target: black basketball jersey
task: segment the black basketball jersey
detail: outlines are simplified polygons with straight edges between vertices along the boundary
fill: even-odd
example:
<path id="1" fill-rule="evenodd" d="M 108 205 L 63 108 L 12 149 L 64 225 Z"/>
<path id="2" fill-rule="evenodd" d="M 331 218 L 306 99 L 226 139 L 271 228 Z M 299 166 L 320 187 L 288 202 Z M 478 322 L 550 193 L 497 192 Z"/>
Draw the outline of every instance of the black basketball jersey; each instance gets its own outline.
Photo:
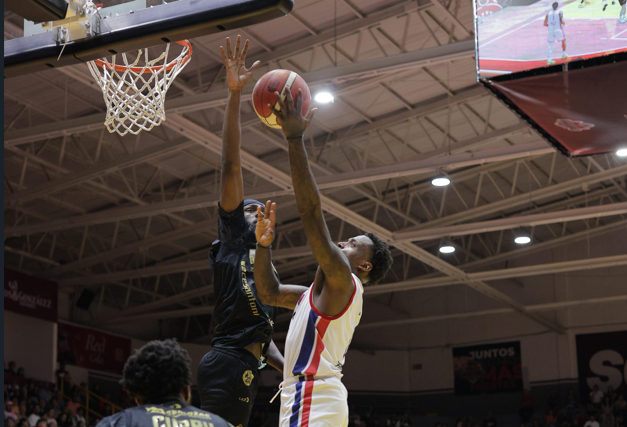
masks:
<path id="1" fill-rule="evenodd" d="M 161 404 L 149 404 L 130 408 L 101 420 L 97 427 L 211 427 L 234 427 L 220 417 L 192 406 L 186 404 L 181 400 L 172 400 Z"/>

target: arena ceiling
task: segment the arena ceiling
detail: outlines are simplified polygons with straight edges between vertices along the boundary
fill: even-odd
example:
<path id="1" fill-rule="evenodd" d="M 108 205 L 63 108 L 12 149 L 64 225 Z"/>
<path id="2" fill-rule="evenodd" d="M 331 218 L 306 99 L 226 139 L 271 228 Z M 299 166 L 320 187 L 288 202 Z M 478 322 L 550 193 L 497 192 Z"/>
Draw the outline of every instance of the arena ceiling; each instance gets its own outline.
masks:
<path id="1" fill-rule="evenodd" d="M 320 106 L 306 139 L 309 155 L 323 195 L 323 205 L 332 236 L 340 240 L 365 230 L 376 232 L 391 243 L 395 259 L 393 270 L 379 286 L 367 289 L 367 303 L 381 310 L 378 321 L 419 322 L 420 314 L 397 310 L 390 301 L 393 293 L 421 293 L 424 289 L 455 284 L 466 286 L 493 303 L 493 310 L 517 312 L 546 329 L 562 333 L 565 327 L 539 309 L 523 304 L 506 286 L 524 277 L 627 264 L 626 254 L 506 269 L 507 263 L 536 251 L 564 246 L 627 229 L 627 161 L 612 155 L 573 159 L 558 153 L 476 82 L 472 7 L 470 1 L 299 0 L 289 16 L 238 31 L 252 42 L 248 62 L 263 61 L 256 77 L 273 68 L 289 68 L 301 74 L 315 91 L 332 90 L 336 102 Z M 69 319 L 107 329 L 138 322 L 153 322 L 182 341 L 207 342 L 213 305 L 212 280 L 207 253 L 216 233 L 222 119 L 226 93 L 219 48 L 225 36 L 236 37 L 236 31 L 194 39 L 194 58 L 168 93 L 167 120 L 152 131 L 122 138 L 103 129 L 103 95 L 85 66 L 68 67 L 5 81 L 5 266 L 56 281 L 73 304 L 85 287 L 97 294 L 88 314 L 72 308 Z M 279 228 L 274 258 L 283 282 L 311 284 L 316 265 L 303 232 L 291 193 L 286 141 L 257 120 L 248 96 L 242 107 L 245 196 L 278 201 Z M 5 40 L 22 35 L 21 19 L 5 10 Z M 453 181 L 448 187 L 433 187 L 431 178 L 443 174 Z M 453 319 L 476 315 L 472 308 L 440 315 Z M 513 238 L 525 234 L 533 239 L 528 246 L 516 245 Z M 457 248 L 453 255 L 440 254 L 438 248 L 445 243 Z M 278 331 L 285 330 L 289 314 L 281 316 Z M 610 295 L 608 301 L 625 300 L 625 295 Z"/>

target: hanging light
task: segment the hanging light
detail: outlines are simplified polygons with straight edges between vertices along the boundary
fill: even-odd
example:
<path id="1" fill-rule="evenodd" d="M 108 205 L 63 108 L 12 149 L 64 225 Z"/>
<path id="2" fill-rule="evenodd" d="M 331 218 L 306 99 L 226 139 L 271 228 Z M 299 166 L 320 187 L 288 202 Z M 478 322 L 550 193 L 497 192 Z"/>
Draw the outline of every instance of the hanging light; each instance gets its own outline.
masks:
<path id="1" fill-rule="evenodd" d="M 450 245 L 444 245 L 439 248 L 439 252 L 445 254 L 450 254 L 455 252 L 455 247 Z"/>
<path id="2" fill-rule="evenodd" d="M 451 183 L 450 179 L 444 176 L 439 176 L 434 178 L 433 178 L 431 182 L 433 186 L 440 187 L 448 186 Z"/>
<path id="3" fill-rule="evenodd" d="M 527 244 L 531 242 L 531 238 L 527 236 L 519 236 L 514 239 L 515 244 L 516 243 L 522 245 Z"/>
<path id="4" fill-rule="evenodd" d="M 314 100 L 319 103 L 330 103 L 334 102 L 334 97 L 331 92 L 325 91 L 321 91 L 323 92 L 319 92 L 314 96 Z"/>
<path id="5" fill-rule="evenodd" d="M 621 157 L 627 157 L 627 148 L 623 148 L 616 151 L 616 156 Z"/>

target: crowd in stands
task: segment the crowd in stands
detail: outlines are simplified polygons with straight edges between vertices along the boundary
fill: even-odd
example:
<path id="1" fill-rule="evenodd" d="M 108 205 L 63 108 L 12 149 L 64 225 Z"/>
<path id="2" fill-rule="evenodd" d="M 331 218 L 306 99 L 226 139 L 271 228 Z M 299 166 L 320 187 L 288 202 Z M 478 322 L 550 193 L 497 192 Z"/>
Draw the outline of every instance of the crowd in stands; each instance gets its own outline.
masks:
<path id="1" fill-rule="evenodd" d="M 586 405 L 580 404 L 580 400 L 576 398 L 574 388 L 569 387 L 565 400 L 553 387 L 543 409 L 545 414 L 544 419 L 531 419 L 535 408 L 533 395 L 526 389 L 521 399 L 521 407 L 520 411 L 521 421 L 521 426 L 570 427 L 627 427 L 627 403 L 624 395 L 616 393 L 610 385 L 605 394 L 595 385 L 586 400 Z"/>
<path id="2" fill-rule="evenodd" d="M 102 417 L 113 414 L 113 407 L 106 402 L 111 400 L 109 395 L 100 396 L 97 385 L 90 395 L 89 405 L 87 409 L 87 386 L 83 383 L 79 386 L 72 381 L 63 363 L 56 372 L 57 384 L 28 378 L 23 367 L 16 370 L 16 363 L 12 361 L 4 368 L 4 427 L 95 427 Z M 85 416 L 88 411 L 90 416 Z"/>

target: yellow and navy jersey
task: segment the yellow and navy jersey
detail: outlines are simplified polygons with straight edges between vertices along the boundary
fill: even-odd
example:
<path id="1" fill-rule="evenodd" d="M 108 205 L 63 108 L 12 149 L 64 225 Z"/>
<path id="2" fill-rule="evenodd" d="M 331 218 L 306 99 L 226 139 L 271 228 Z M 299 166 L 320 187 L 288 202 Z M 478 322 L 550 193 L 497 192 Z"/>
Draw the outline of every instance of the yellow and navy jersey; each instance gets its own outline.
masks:
<path id="1" fill-rule="evenodd" d="M 97 427 L 212 427 L 233 427 L 232 425 L 220 417 L 208 412 L 186 404 L 182 401 L 177 400 L 173 400 L 160 404 L 149 404 L 130 408 L 101 420 Z"/>
<path id="2" fill-rule="evenodd" d="M 242 348 L 258 342 L 268 344 L 271 340 L 276 312 L 276 308 L 262 304 L 257 296 L 257 292 L 254 282 L 254 260 L 256 244 L 255 230 L 246 220 L 244 213 L 244 201 L 232 212 L 225 212 L 219 205 L 218 231 L 219 237 L 213 244 L 209 254 L 214 278 L 215 307 L 213 315 L 217 323 L 212 341 L 213 347 L 232 348 Z"/>

